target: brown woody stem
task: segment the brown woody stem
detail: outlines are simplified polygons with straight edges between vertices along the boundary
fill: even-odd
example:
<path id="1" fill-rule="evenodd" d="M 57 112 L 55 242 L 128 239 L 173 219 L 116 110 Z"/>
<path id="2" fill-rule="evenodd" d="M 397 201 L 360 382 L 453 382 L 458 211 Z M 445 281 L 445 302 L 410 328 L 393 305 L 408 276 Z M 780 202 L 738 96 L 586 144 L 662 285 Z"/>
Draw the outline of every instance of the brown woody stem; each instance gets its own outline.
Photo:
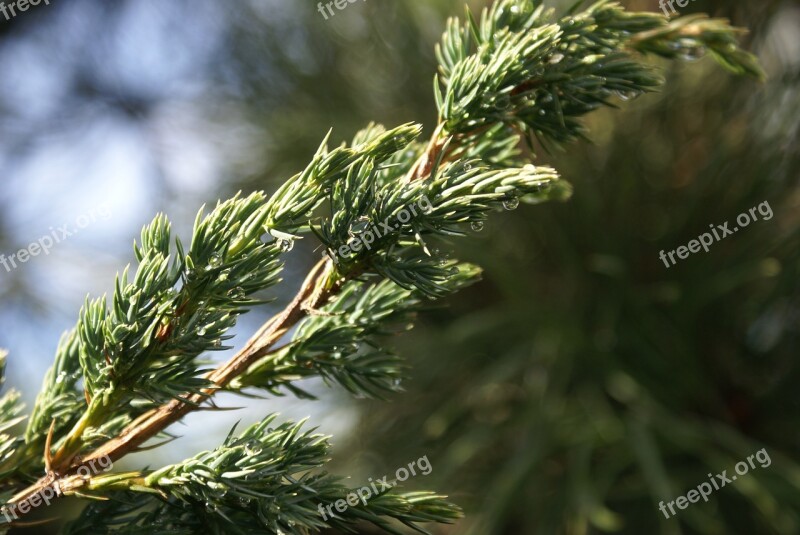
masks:
<path id="1" fill-rule="evenodd" d="M 342 280 L 332 281 L 333 267 L 329 259 L 323 259 L 314 266 L 295 297 L 284 310 L 265 324 L 234 357 L 205 376 L 216 385 L 199 393 L 184 396 L 183 400 L 175 399 L 140 416 L 116 436 L 100 446 L 79 462 L 56 472 L 50 470 L 47 475 L 17 494 L 5 506 L 16 509 L 19 504 L 26 502 L 31 505 L 30 499 L 38 495 L 49 486 L 56 485 L 62 493 L 73 492 L 90 484 L 90 479 L 77 474 L 78 469 L 100 459 L 106 458 L 113 462 L 134 451 L 147 441 L 200 406 L 205 401 L 245 371 L 260 358 L 269 353 L 274 344 L 293 326 L 306 316 L 308 310 L 322 307 L 341 288 Z M 28 509 L 20 517 L 34 509 L 34 505 Z"/>
<path id="2" fill-rule="evenodd" d="M 167 403 L 140 416 L 115 436 L 76 463 L 74 455 L 63 458 L 57 454 L 53 459 L 53 466 L 46 475 L 13 497 L 5 506 L 13 508 L 39 494 L 51 485 L 61 489 L 62 493 L 71 493 L 83 488 L 90 488 L 92 479 L 77 474 L 78 469 L 101 459 L 109 459 L 113 462 L 138 449 L 146 442 L 189 413 L 198 409 L 200 405 L 244 372 L 259 359 L 268 354 L 285 333 L 311 312 L 324 306 L 340 289 L 345 279 L 333 279 L 334 267 L 330 259 L 323 259 L 314 266 L 294 298 L 281 313 L 273 317 L 259 329 L 236 355 L 205 376 L 216 385 Z M 425 152 L 414 164 L 404 179 L 405 182 L 427 178 L 446 143 L 443 124 L 439 124 L 433 134 Z M 350 276 L 356 275 L 358 271 L 353 271 Z"/>

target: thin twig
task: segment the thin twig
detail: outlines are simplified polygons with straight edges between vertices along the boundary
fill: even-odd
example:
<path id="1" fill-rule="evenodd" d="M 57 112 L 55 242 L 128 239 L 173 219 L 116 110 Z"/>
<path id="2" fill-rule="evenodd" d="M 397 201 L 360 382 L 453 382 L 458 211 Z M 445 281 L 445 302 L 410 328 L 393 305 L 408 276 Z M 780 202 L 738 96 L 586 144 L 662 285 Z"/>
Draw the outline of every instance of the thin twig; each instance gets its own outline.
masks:
<path id="1" fill-rule="evenodd" d="M 320 309 L 340 289 L 343 281 L 329 281 L 333 269 L 331 261 L 323 259 L 312 269 L 292 302 L 279 314 L 264 324 L 236 355 L 205 376 L 216 385 L 185 397 L 185 402 L 175 399 L 142 415 L 120 432 L 118 436 L 111 439 L 81 459 L 80 463 L 65 468 L 61 467 L 56 473 L 49 469 L 48 474 L 13 497 L 6 505 L 12 507 L 38 494 L 56 480 L 63 492 L 75 492 L 86 484 L 87 480 L 76 474 L 77 469 L 101 458 L 108 458 L 113 462 L 134 451 L 138 451 L 142 444 L 199 407 L 199 405 L 240 375 L 259 359 L 270 352 L 271 347 L 290 329 L 306 316 L 306 308 Z M 29 512 L 36 507 L 31 505 Z"/>
<path id="2" fill-rule="evenodd" d="M 73 493 L 87 484 L 87 480 L 75 474 L 78 469 L 100 459 L 105 458 L 115 462 L 129 453 L 141 450 L 143 444 L 189 413 L 198 409 L 202 403 L 247 370 L 252 364 L 271 352 L 272 347 L 294 326 L 313 311 L 321 308 L 341 289 L 344 279 L 330 280 L 335 268 L 330 260 L 324 258 L 312 268 L 297 294 L 283 311 L 266 322 L 234 357 L 207 374 L 206 378 L 215 385 L 198 393 L 186 394 L 140 416 L 123 429 L 117 436 L 109 440 L 81 459 L 79 463 L 73 464 L 74 459 L 68 459 L 67 464 L 61 466 L 14 496 L 7 505 L 12 506 L 27 500 L 54 482 L 58 482 L 60 488 Z M 430 173 L 445 144 L 441 134 L 444 127 L 441 123 L 434 132 L 425 152 L 415 163 L 404 178 L 405 182 L 423 178 Z M 357 276 L 357 272 L 352 272 L 349 277 Z"/>
<path id="3" fill-rule="evenodd" d="M 45 468 L 47 473 L 52 473 L 52 461 L 51 448 L 53 435 L 55 427 L 56 421 L 57 420 L 53 419 L 50 426 L 45 442 L 44 457 Z"/>

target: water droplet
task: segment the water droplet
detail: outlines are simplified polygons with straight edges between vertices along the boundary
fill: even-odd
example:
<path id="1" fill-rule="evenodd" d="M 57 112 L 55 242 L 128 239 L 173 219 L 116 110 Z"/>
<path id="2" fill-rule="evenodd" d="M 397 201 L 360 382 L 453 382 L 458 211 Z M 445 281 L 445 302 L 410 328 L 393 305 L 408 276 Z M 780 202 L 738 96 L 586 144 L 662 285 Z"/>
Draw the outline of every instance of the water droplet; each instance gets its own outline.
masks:
<path id="1" fill-rule="evenodd" d="M 459 274 L 460 272 L 458 268 L 459 267 L 453 266 L 448 271 L 448 275 L 451 276 L 455 276 Z"/>
<path id="2" fill-rule="evenodd" d="M 213 269 L 219 267 L 222 263 L 222 258 L 220 254 L 218 253 L 213 253 L 210 258 L 209 261 L 209 265 L 208 269 Z"/>
<path id="3" fill-rule="evenodd" d="M 204 335 L 208 332 L 207 331 L 206 327 L 201 327 L 197 332 L 198 335 L 201 336 L 206 336 Z"/>
<path id="4" fill-rule="evenodd" d="M 399 378 L 395 378 L 392 382 L 392 386 L 395 387 L 395 388 L 400 386 L 401 385 L 401 381 Z"/>
<path id="5" fill-rule="evenodd" d="M 254 440 L 249 440 L 245 447 L 246 453 L 251 456 L 260 454 L 262 450 L 262 446 L 258 441 Z"/>
<path id="6" fill-rule="evenodd" d="M 519 205 L 519 200 L 517 197 L 512 195 L 503 200 L 503 207 L 507 210 L 512 210 L 516 209 Z"/>
<path id="7" fill-rule="evenodd" d="M 484 226 L 484 222 L 482 221 L 473 221 L 470 225 L 472 230 L 476 232 L 479 232 L 483 230 Z"/>
<path id="8" fill-rule="evenodd" d="M 294 240 L 280 239 L 278 241 L 278 245 L 281 251 L 284 252 L 288 252 L 292 250 L 294 245 Z"/>
<path id="9" fill-rule="evenodd" d="M 682 49 L 679 55 L 683 60 L 690 61 L 695 61 L 701 59 L 705 54 L 705 48 L 701 46 L 695 46 Z"/>
<path id="10" fill-rule="evenodd" d="M 194 269 L 188 269 L 185 271 L 185 275 L 187 279 L 192 278 L 194 277 L 196 273 Z"/>
<path id="11" fill-rule="evenodd" d="M 547 93 L 541 98 L 541 102 L 544 103 L 549 103 L 553 101 L 553 95 L 549 93 Z"/>
<path id="12" fill-rule="evenodd" d="M 205 504 L 205 508 L 207 512 L 212 513 L 216 512 L 218 509 L 216 505 L 211 502 L 206 502 Z"/>
<path id="13" fill-rule="evenodd" d="M 692 61 L 699 59 L 705 54 L 705 49 L 700 42 L 692 38 L 682 38 L 669 44 L 668 47 L 672 50 L 676 51 L 679 57 L 685 60 Z"/>
<path id="14" fill-rule="evenodd" d="M 628 101 L 636 98 L 642 94 L 638 91 L 633 90 L 629 91 L 620 90 L 615 92 L 615 95 L 619 98 L 624 101 Z"/>
<path id="15" fill-rule="evenodd" d="M 230 270 L 226 270 L 228 269 L 222 271 L 219 275 L 218 280 L 220 282 L 224 282 L 228 280 L 230 275 Z"/>
<path id="16" fill-rule="evenodd" d="M 538 113 L 539 113 L 540 116 L 545 116 L 546 114 L 546 110 L 542 109 L 540 109 Z"/>
<path id="17" fill-rule="evenodd" d="M 245 507 L 249 506 L 251 502 L 251 498 L 245 497 L 240 497 L 238 501 L 241 506 Z"/>
<path id="18" fill-rule="evenodd" d="M 215 348 L 218 348 L 222 346 L 222 342 L 221 339 L 216 339 L 212 342 L 212 346 Z"/>
<path id="19" fill-rule="evenodd" d="M 61 384 L 59 383 L 63 383 L 67 376 L 67 373 L 63 371 L 61 372 L 60 372 L 56 379 L 56 383 Z"/>
<path id="20" fill-rule="evenodd" d="M 555 53 L 550 57 L 549 62 L 551 64 L 556 64 L 560 62 L 564 59 L 564 55 L 560 53 Z"/>
<path id="21" fill-rule="evenodd" d="M 499 110 L 507 110 L 510 106 L 510 97 L 505 94 L 498 98 L 495 102 L 495 108 Z"/>
<path id="22" fill-rule="evenodd" d="M 245 297 L 245 292 L 243 288 L 239 287 L 234 287 L 236 288 L 231 289 L 227 294 L 230 298 L 235 300 L 242 299 Z"/>
<path id="23" fill-rule="evenodd" d="M 371 224 L 371 220 L 366 216 L 362 216 L 353 221 L 350 227 L 349 232 L 350 236 L 355 236 L 360 234 L 364 232 L 369 228 Z"/>

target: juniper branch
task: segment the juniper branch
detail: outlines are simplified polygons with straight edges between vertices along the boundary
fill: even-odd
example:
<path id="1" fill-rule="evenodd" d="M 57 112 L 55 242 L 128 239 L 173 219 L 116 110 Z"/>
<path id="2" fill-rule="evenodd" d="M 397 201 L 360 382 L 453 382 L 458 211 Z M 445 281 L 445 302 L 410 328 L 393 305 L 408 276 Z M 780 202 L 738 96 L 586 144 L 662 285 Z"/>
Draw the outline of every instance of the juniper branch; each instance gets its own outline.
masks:
<path id="1" fill-rule="evenodd" d="M 271 428 L 272 416 L 212 451 L 161 469 L 86 476 L 78 470 L 101 458 L 117 460 L 142 447 L 192 411 L 206 406 L 220 389 L 245 394 L 252 389 L 309 397 L 296 382 L 316 375 L 355 394 L 378 396 L 399 389 L 403 362 L 385 347 L 388 337 L 406 328 L 429 300 L 440 299 L 478 280 L 480 268 L 459 262 L 427 244 L 442 236 L 464 237 L 497 210 L 569 197 L 570 188 L 551 167 L 529 165 L 519 145 L 557 147 L 585 136 L 581 118 L 592 110 L 657 89 L 663 81 L 644 55 L 690 60 L 706 52 L 736 74 L 762 75 L 753 57 L 736 46 L 736 31 L 724 21 L 695 16 L 669 20 L 659 14 L 627 12 L 616 3 L 604 0 L 560 17 L 535 0 L 498 0 L 478 18 L 451 19 L 437 49 L 440 69 L 433 86 L 440 119 L 429 141 L 417 141 L 421 128 L 411 123 L 388 130 L 372 123 L 350 142 L 329 150 L 326 136 L 309 165 L 268 197 L 260 192 L 219 203 L 208 215 L 199 212 L 188 251 L 172 236 L 168 219 L 158 214 L 134 245 L 138 266 L 131 281 L 128 268 L 116 281 L 113 297 L 86 301 L 75 328 L 63 337 L 23 437 L 8 436 L 9 429 L 22 421 L 18 395 L 10 391 L 0 401 L 0 494 L 12 508 L 57 481 L 64 494 L 115 499 L 87 509 L 70 533 L 141 532 L 158 523 L 166 533 L 222 532 L 238 526 L 275 533 L 285 530 L 306 533 L 331 525 L 348 531 L 360 519 L 394 533 L 393 519 L 419 530 L 418 522 L 452 522 L 461 512 L 435 494 L 382 495 L 342 517 L 324 521 L 313 514 L 311 502 L 340 498 L 346 489 L 319 469 L 327 460 L 327 440 L 288 423 Z M 298 239 L 313 233 L 329 254 L 313 268 L 288 306 L 269 321 L 228 361 L 210 370 L 203 355 L 223 348 L 237 317 L 262 302 L 256 296 L 280 282 L 281 259 Z M 376 223 L 389 227 L 366 247 L 357 247 Z M 34 482 L 32 474 L 46 467 L 47 475 Z M 409 205 L 428 207 L 408 215 Z M 291 341 L 278 345 L 295 326 Z"/>

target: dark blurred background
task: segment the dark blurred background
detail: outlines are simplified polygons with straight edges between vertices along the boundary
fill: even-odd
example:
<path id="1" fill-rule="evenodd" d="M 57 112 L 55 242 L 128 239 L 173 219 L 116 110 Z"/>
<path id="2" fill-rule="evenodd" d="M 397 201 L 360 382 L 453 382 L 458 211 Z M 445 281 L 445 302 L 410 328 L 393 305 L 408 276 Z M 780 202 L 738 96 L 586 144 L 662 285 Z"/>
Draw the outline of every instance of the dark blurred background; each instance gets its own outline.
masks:
<path id="1" fill-rule="evenodd" d="M 278 409 L 287 419 L 309 415 L 335 442 L 333 469 L 359 485 L 427 454 L 433 473 L 407 481 L 406 489 L 443 491 L 464 507 L 468 517 L 453 527 L 431 528 L 437 533 L 480 535 L 624 533 L 800 534 L 800 345 L 800 174 L 800 3 L 774 0 L 694 0 L 681 13 L 706 12 L 750 29 L 742 42 L 759 56 L 770 79 L 763 84 L 729 75 L 708 58 L 689 64 L 662 64 L 667 80 L 664 90 L 589 116 L 592 140 L 537 159 L 555 166 L 576 190 L 570 202 L 522 208 L 496 216 L 474 239 L 454 242 L 458 257 L 484 266 L 485 280 L 422 316 L 417 328 L 396 342 L 413 367 L 404 393 L 384 402 L 353 399 L 314 383 L 319 402 L 274 399 L 251 403 L 242 411 L 188 418 L 179 442 L 127 462 L 160 465 L 217 445 L 235 420 L 250 422 Z M 111 291 L 114 274 L 134 259 L 129 243 L 158 210 L 167 212 L 180 235 L 187 238 L 198 207 L 242 190 L 273 189 L 305 165 L 330 126 L 335 140 L 345 140 L 372 119 L 388 125 L 419 120 L 429 134 L 435 117 L 431 86 L 435 65 L 433 48 L 448 15 L 462 15 L 464 0 L 373 0 L 355 3 L 325 21 L 312 0 L 115 0 L 51 0 L 0 24 L 0 252 L 8 256 L 66 224 L 80 231 L 13 270 L 0 266 L 0 346 L 10 349 L 9 382 L 32 402 L 62 332 L 72 327 L 85 295 Z M 775 213 L 668 269 L 657 257 L 766 200 Z M 674 499 L 764 447 L 772 460 L 667 521 L 657 503 Z M 277 302 L 254 312 L 237 326 L 240 342 L 285 301 L 317 254 L 311 236 L 296 248 Z M 656 0 L 621 2 L 631 9 L 659 10 Z M 76 512 L 76 502 L 60 506 L 67 516 Z M 549 4 L 566 10 L 573 0 Z"/>

